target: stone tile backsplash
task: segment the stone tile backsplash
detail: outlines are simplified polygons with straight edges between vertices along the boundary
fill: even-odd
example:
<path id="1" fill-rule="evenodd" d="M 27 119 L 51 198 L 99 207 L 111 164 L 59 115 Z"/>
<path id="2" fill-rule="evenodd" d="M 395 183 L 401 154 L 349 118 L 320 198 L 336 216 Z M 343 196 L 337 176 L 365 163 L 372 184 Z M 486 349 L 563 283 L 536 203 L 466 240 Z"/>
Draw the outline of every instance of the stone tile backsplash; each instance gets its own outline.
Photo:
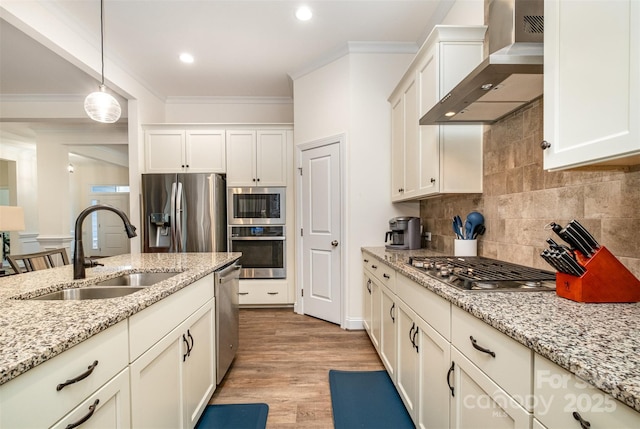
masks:
<path id="1" fill-rule="evenodd" d="M 545 240 L 548 236 L 560 241 L 556 235 L 544 227 L 552 220 L 564 226 L 570 219 L 577 219 L 632 272 L 640 279 L 640 166 L 626 167 L 597 167 L 551 172 L 543 171 L 543 155 L 539 145 L 543 138 L 543 102 L 539 99 L 499 122 L 485 127 L 483 152 L 484 162 L 484 194 L 445 195 L 420 201 L 420 213 L 425 231 L 432 231 L 432 241 L 426 243 L 429 248 L 453 255 L 453 236 L 451 218 L 457 213 L 464 219 L 470 211 L 479 211 L 485 216 L 487 232 L 478 239 L 478 255 L 546 269 L 551 269 L 538 255 L 546 246 Z"/>

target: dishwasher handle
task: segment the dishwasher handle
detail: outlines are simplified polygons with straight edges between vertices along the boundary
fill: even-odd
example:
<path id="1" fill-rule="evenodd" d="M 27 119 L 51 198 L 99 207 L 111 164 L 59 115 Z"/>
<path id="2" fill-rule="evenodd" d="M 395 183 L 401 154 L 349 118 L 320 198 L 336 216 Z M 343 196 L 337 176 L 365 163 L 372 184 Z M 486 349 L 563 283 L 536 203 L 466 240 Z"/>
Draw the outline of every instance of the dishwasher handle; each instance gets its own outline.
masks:
<path id="1" fill-rule="evenodd" d="M 221 284 L 239 277 L 239 272 L 243 266 L 235 263 L 223 269 L 216 273 L 217 280 Z"/>

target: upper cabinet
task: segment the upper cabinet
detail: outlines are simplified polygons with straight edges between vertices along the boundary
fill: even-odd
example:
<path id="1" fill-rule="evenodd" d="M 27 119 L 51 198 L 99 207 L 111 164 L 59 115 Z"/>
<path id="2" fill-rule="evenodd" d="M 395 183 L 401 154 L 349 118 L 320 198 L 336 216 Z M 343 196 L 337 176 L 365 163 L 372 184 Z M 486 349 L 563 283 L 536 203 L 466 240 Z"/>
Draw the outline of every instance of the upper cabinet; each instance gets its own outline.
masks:
<path id="1" fill-rule="evenodd" d="M 391 105 L 392 151 L 392 188 L 391 192 L 392 202 L 423 198 L 444 193 L 482 193 L 482 125 L 439 125 L 419 126 L 419 119 L 482 61 L 485 26 L 436 26 L 425 42 L 389 99 Z"/>
<path id="2" fill-rule="evenodd" d="M 640 163 L 640 2 L 634 0 L 577 2 L 571 1 L 545 0 L 544 69 L 544 169 L 559 169 L 606 163 L 616 165 Z"/>
<path id="3" fill-rule="evenodd" d="M 202 172 L 217 173 L 225 173 L 226 169 L 225 140 L 225 130 L 205 130 L 197 129 L 191 130 L 158 128 L 160 129 L 146 129 L 145 134 L 145 172 L 150 173 L 178 173 L 187 172 L 198 173 Z"/>
<path id="4" fill-rule="evenodd" d="M 228 130 L 226 134 L 227 156 L 227 186 L 231 187 L 264 186 L 287 186 L 286 164 L 290 132 L 286 130 Z"/>

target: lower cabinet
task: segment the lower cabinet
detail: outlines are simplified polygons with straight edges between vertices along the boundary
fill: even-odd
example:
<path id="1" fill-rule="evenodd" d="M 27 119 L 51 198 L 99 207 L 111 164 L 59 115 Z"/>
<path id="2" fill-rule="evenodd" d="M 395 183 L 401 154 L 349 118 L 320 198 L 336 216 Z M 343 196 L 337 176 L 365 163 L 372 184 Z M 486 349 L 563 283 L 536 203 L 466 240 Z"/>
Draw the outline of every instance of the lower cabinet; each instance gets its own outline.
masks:
<path id="1" fill-rule="evenodd" d="M 130 411 L 129 370 L 125 369 L 81 404 L 53 426 L 53 429 L 58 429 L 73 428 L 81 425 L 82 429 L 99 429 L 103 428 L 124 429 L 131 428 Z"/>
<path id="2" fill-rule="evenodd" d="M 380 342 L 379 353 L 382 361 L 391 379 L 395 382 L 396 378 L 397 352 L 397 315 L 396 296 L 385 286 L 379 287 L 380 293 L 380 304 L 381 310 L 380 319 Z"/>
<path id="3" fill-rule="evenodd" d="M 287 280 L 262 280 L 257 279 L 253 280 L 240 280 L 239 287 L 239 305 L 262 305 L 285 304 L 289 303 L 288 296 L 288 292 L 289 286 Z"/>
<path id="4" fill-rule="evenodd" d="M 215 388 L 215 352 L 213 348 L 214 322 L 214 300 L 210 300 L 190 317 L 164 337 L 150 349 L 131 364 L 131 388 L 132 426 L 136 428 L 190 428 L 194 426 Z"/>

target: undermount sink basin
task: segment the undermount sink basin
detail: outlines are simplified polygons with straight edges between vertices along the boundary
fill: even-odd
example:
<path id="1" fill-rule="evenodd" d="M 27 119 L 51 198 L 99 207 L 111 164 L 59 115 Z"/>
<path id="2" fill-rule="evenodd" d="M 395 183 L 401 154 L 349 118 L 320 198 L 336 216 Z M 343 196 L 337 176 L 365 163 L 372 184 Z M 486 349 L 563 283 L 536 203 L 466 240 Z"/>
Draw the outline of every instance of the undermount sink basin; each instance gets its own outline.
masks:
<path id="1" fill-rule="evenodd" d="M 123 274 L 117 277 L 95 283 L 95 286 L 108 286 L 147 287 L 170 278 L 180 273 L 177 272 L 151 272 L 147 273 L 143 272 L 144 273 L 135 273 Z"/>
<path id="2" fill-rule="evenodd" d="M 82 288 L 72 288 L 50 293 L 30 299 L 35 300 L 76 300 L 103 299 L 115 298 L 128 295 L 140 290 L 144 289 L 144 287 L 86 287 Z"/>

